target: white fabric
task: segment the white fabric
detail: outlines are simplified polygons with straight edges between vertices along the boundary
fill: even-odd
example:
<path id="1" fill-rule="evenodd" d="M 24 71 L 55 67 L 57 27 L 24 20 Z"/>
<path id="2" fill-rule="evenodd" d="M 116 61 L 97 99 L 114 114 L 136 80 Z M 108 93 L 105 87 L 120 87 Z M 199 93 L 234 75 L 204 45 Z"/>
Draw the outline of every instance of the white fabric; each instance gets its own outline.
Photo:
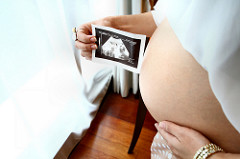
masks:
<path id="1" fill-rule="evenodd" d="M 95 74 L 86 81 L 79 73 L 74 55 L 73 44 L 71 37 L 71 32 L 75 15 L 80 15 L 85 18 L 84 12 L 89 11 L 83 4 L 86 4 L 87 0 L 78 1 L 56 0 L 51 1 L 43 0 L 24 1 L 18 0 L 13 1 L 3 0 L 0 3 L 1 34 L 0 43 L 0 121 L 1 128 L 0 135 L 0 140 L 1 158 L 38 159 L 50 159 L 54 158 L 61 159 L 67 158 L 69 154 L 88 128 L 93 118 L 108 87 L 112 74 L 112 69 L 107 69 L 101 70 L 101 68 L 95 69 Z M 79 21 L 84 22 L 83 18 L 75 18 Z M 79 10 L 74 10 L 77 6 Z M 91 66 L 86 67 L 91 69 Z M 80 13 L 73 11 L 79 11 Z"/>
<path id="2" fill-rule="evenodd" d="M 74 26 L 109 15 L 116 15 L 118 6 L 116 1 L 121 2 L 121 0 L 102 0 L 100 4 L 97 0 L 77 0 L 73 1 L 63 0 L 52 0 L 54 1 L 40 0 L 25 1 L 17 0 L 12 1 L 6 0 L 0 2 L 1 33 L 0 44 L 0 121 L 1 128 L 0 139 L 1 158 L 47 159 L 50 158 L 62 159 L 67 158 L 69 154 L 82 137 L 89 126 L 108 87 L 112 73 L 111 67 L 104 69 L 106 66 L 98 64 L 94 64 L 90 61 L 79 58 L 79 53 L 73 50 L 74 45 L 71 36 L 71 30 Z M 121 91 L 127 94 L 129 87 L 125 88 L 125 81 L 130 81 L 127 76 L 121 76 L 126 79 L 121 83 L 122 85 Z M 82 70 L 82 77 L 79 73 L 77 66 Z M 74 60 L 74 51 L 76 58 Z"/>
<path id="3" fill-rule="evenodd" d="M 184 48 L 191 53 L 198 62 L 208 71 L 210 84 L 214 93 L 219 101 L 227 117 L 234 127 L 240 132 L 240 100 L 239 96 L 240 92 L 240 17 L 239 19 L 240 11 L 240 1 L 232 0 L 215 0 L 209 1 L 187 0 L 182 1 L 176 0 L 159 0 L 155 7 L 155 11 L 152 12 L 154 18 L 157 25 L 159 25 L 164 18 L 167 17 L 170 24 Z"/>
<path id="4" fill-rule="evenodd" d="M 12 143 L 14 148 L 10 150 L 16 152 L 16 158 L 23 159 L 28 159 L 33 158 L 37 159 L 48 158 L 53 158 L 70 134 L 74 132 L 75 136 L 69 142 L 63 152 L 59 152 L 56 158 L 67 158 L 74 147 L 84 134 L 83 133 L 89 126 L 100 104 L 102 99 L 106 92 L 111 78 L 111 70 L 100 72 L 91 80 L 85 84 L 78 72 L 75 62 L 74 56 L 66 56 L 54 59 L 46 68 L 42 70 L 33 77 L 24 85 L 19 89 L 9 98 L 1 104 L 1 122 L 5 121 L 6 113 L 5 109 L 11 106 L 15 115 L 15 128 L 14 133 L 15 143 Z M 8 134 L 6 137 L 11 138 Z"/>

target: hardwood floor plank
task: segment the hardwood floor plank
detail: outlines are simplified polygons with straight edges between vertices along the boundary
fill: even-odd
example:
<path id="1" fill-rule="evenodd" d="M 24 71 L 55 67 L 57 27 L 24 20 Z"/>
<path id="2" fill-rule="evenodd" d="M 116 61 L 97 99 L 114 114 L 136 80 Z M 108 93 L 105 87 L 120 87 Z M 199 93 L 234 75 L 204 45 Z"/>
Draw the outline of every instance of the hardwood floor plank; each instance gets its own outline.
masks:
<path id="1" fill-rule="evenodd" d="M 106 126 L 102 121 L 100 125 L 96 124 L 93 123 L 90 129 L 89 128 L 89 132 L 95 135 L 111 141 L 112 142 L 118 143 L 128 147 L 130 145 L 132 137 L 132 133 L 127 133 L 126 128 L 129 129 L 129 132 L 133 132 L 133 129 L 134 125 L 132 124 L 130 124 L 124 121 L 119 119 L 114 119 L 119 121 L 118 122 L 117 124 L 111 124 L 110 126 Z M 154 131 L 150 132 L 149 130 L 144 128 L 139 139 L 137 143 L 136 149 L 141 149 L 149 152 L 152 141 L 152 136 L 154 136 L 156 132 Z M 113 121 L 109 119 L 113 117 L 109 117 L 108 120 Z"/>
<path id="2" fill-rule="evenodd" d="M 81 141 L 81 145 L 82 144 L 86 146 L 90 147 L 95 150 L 100 151 L 108 155 L 121 159 L 131 159 L 135 158 L 135 154 L 130 155 L 126 153 L 128 148 L 127 146 L 122 145 L 118 143 L 111 142 L 110 140 L 104 139 L 102 138 L 89 133 L 90 134 L 86 134 L 86 137 Z"/>
<path id="3" fill-rule="evenodd" d="M 115 94 L 110 92 L 104 100 L 100 109 L 86 134 L 77 146 L 73 151 L 69 159 L 134 159 L 150 159 L 150 148 L 153 138 L 157 131 L 154 126 L 155 121 L 148 112 L 139 138 L 134 150 L 134 154 L 127 154 L 129 148 L 133 133 L 138 105 L 138 100 L 134 98 L 134 95 L 130 95 L 130 96 L 126 98 L 122 98 L 119 94 Z"/>
<path id="4" fill-rule="evenodd" d="M 73 154 L 72 152 L 71 159 L 86 159 L 84 158 L 89 159 L 118 159 L 114 157 L 106 154 L 102 152 L 95 150 L 86 146 L 82 144 L 79 144 L 75 150 Z"/>
<path id="5" fill-rule="evenodd" d="M 139 101 L 133 96 L 135 95 L 130 95 L 126 98 L 122 98 L 119 94 L 116 94 L 112 93 L 107 96 L 104 103 L 103 103 L 101 108 L 100 110 L 103 114 L 107 114 L 120 119 L 133 123 L 135 123 L 137 110 L 138 108 Z M 144 127 L 146 127 L 152 130 L 155 130 L 154 123 L 156 122 L 152 117 L 149 112 L 147 112 L 146 117 L 144 124 Z"/>
<path id="6" fill-rule="evenodd" d="M 119 130 L 119 127 L 122 129 L 120 130 L 132 136 L 134 128 L 134 124 L 132 123 L 127 122 L 123 120 L 116 118 L 113 117 L 109 115 L 105 115 L 101 113 L 98 113 L 96 117 L 93 121 L 90 129 L 95 126 L 100 125 L 104 125 L 113 129 Z M 149 129 L 145 127 L 143 127 L 140 136 L 143 140 L 150 141 L 152 141 L 152 135 L 153 137 L 156 133 L 157 132 L 156 129 L 152 130 Z"/>
<path id="7" fill-rule="evenodd" d="M 120 119 L 125 120 L 132 123 L 135 123 L 136 115 L 139 101 L 136 99 L 135 99 L 133 95 L 128 96 L 130 97 L 124 98 L 123 98 L 117 94 L 110 94 L 106 99 L 105 104 L 104 102 L 100 110 L 100 112 L 101 112 L 105 114 L 113 116 Z M 115 100 L 112 100 L 113 99 Z"/>

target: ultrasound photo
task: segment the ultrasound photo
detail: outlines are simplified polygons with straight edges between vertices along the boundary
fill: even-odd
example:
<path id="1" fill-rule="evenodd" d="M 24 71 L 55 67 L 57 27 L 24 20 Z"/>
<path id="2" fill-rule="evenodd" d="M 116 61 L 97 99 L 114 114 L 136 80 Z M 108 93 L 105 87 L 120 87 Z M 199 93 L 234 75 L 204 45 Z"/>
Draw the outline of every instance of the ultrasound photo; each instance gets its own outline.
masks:
<path id="1" fill-rule="evenodd" d="M 130 71 L 134 72 L 139 73 L 141 66 L 143 58 L 143 54 L 145 49 L 146 43 L 146 35 L 135 34 L 107 27 L 99 26 L 92 25 L 92 31 L 94 36 L 96 36 L 98 48 L 92 52 L 92 61 L 95 62 L 106 63 L 116 65 L 118 65 Z"/>

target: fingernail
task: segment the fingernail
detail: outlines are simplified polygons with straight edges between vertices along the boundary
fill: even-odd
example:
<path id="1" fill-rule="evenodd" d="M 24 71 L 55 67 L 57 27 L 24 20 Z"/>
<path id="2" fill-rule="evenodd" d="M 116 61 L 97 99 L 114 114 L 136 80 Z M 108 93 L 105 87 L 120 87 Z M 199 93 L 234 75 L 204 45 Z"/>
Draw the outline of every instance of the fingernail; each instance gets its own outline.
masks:
<path id="1" fill-rule="evenodd" d="M 157 129 L 158 127 L 158 123 L 155 123 L 154 125 Z"/>
<path id="2" fill-rule="evenodd" d="M 95 45 L 91 45 L 92 50 L 93 49 L 97 49 L 97 45 L 93 44 Z"/>
<path id="3" fill-rule="evenodd" d="M 96 42 L 97 41 L 96 37 L 91 37 L 93 38 L 90 38 L 91 43 L 92 42 Z"/>
<path id="4" fill-rule="evenodd" d="M 164 129 L 165 127 L 165 123 L 161 122 L 160 121 L 159 126 L 160 128 Z"/>

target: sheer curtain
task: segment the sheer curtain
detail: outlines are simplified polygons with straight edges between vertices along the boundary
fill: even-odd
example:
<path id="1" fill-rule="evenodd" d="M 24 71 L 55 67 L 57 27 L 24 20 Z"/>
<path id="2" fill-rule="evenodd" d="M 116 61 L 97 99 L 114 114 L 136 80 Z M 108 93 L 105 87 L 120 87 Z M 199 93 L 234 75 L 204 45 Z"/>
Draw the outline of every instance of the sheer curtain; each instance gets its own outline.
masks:
<path id="1" fill-rule="evenodd" d="M 73 148 L 81 138 L 91 122 L 109 85 L 112 74 L 112 69 L 100 67 L 93 69 L 91 64 L 85 67 L 95 71 L 92 76 L 85 80 L 78 71 L 74 54 L 74 43 L 71 38 L 71 31 L 72 27 L 93 19 L 92 9 L 91 5 L 97 5 L 96 1 L 80 0 L 71 1 L 63 0 L 29 0 L 25 1 L 17 0 L 4 0 L 0 2 L 1 34 L 0 45 L 0 118 L 1 131 L 0 134 L 0 141 L 1 157 L 6 158 L 40 159 L 55 158 L 66 158 Z"/>
<path id="2" fill-rule="evenodd" d="M 66 158 L 73 148 L 81 138 L 89 126 L 108 87 L 111 77 L 114 76 L 114 90 L 122 94 L 122 96 L 127 96 L 129 90 L 132 86 L 136 94 L 138 87 L 138 76 L 116 67 L 93 63 L 84 59 L 79 56 L 79 52 L 74 49 L 74 43 L 71 38 L 71 31 L 72 27 L 77 26 L 83 23 L 103 17 L 111 15 L 126 14 L 134 13 L 132 7 L 138 8 L 140 1 L 114 0 L 54 0 L 50 1 L 44 0 L 1 0 L 0 5 L 1 30 L 0 49 L 0 123 L 2 131 L 0 133 L 0 142 L 1 156 L 5 158 L 22 158 L 26 159 L 31 158 L 39 159 L 46 158 Z M 82 70 L 82 76 L 78 71 L 76 61 Z"/>

